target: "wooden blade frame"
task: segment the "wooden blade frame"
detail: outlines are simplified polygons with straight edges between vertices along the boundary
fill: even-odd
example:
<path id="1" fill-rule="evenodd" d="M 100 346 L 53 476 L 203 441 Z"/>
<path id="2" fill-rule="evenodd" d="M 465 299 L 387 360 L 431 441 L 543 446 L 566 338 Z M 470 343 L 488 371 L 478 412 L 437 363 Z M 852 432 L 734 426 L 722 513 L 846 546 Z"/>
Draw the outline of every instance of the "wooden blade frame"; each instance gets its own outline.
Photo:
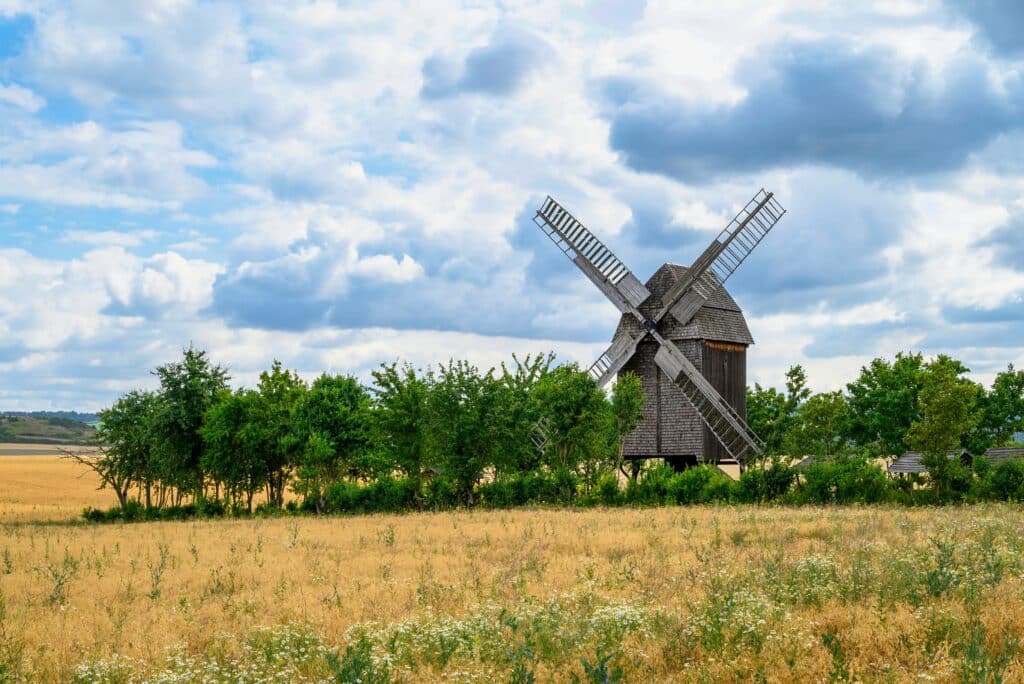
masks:
<path id="1" fill-rule="evenodd" d="M 628 334 L 619 335 L 589 370 L 590 376 L 602 387 L 632 358 L 640 341 L 649 334 L 660 344 L 655 360 L 659 367 L 682 391 L 701 419 L 731 457 L 742 463 L 750 453 L 763 454 L 764 445 L 744 421 L 673 343 L 658 334 L 657 323 L 663 316 L 684 306 L 692 311 L 683 322 L 688 322 L 713 292 L 739 265 L 785 212 L 763 188 L 697 260 L 682 285 L 677 283 L 663 299 L 663 306 L 654 320 L 648 319 L 638 308 L 651 294 L 627 267 L 595 236 L 549 195 L 533 219 L 541 229 L 613 303 L 623 313 L 630 313 L 643 325 L 645 332 L 635 337 Z M 534 427 L 536 445 L 542 450 L 547 445 L 546 424 L 540 421 Z M 771 218 L 770 222 L 757 216 L 762 210 Z M 695 286 L 699 281 L 703 289 L 697 290 Z M 749 235 L 744 232 L 750 225 Z"/>
<path id="2" fill-rule="evenodd" d="M 762 188 L 743 208 L 692 265 L 685 277 L 676 282 L 662 298 L 662 307 L 653 319 L 658 322 L 670 312 L 681 325 L 686 325 L 706 302 L 728 279 L 781 218 L 786 211 L 771 193 Z"/>

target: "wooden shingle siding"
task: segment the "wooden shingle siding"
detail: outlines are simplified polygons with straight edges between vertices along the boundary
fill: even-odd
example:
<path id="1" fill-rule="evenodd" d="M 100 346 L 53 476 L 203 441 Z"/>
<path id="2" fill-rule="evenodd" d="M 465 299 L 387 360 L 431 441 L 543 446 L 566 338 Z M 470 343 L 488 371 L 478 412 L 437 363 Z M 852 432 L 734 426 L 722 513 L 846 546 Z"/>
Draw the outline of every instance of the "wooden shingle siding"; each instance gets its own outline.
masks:
<path id="1" fill-rule="evenodd" d="M 686 460 L 725 457 L 722 447 L 710 433 L 678 387 L 655 365 L 654 358 L 658 344 L 649 338 L 640 343 L 633 358 L 619 372 L 633 372 L 642 379 L 645 397 L 643 419 L 636 430 L 625 439 L 624 457 L 634 459 L 657 457 Z M 686 326 L 668 315 L 659 324 L 659 332 L 676 344 L 686 357 L 711 383 L 728 402 L 745 418 L 746 378 L 746 346 L 754 342 L 740 308 L 724 289 L 719 289 Z M 639 309 L 648 317 L 655 314 L 663 294 L 687 271 L 686 267 L 666 263 L 647 281 L 646 288 L 653 294 Z M 642 335 L 642 326 L 631 314 L 622 317 L 615 334 Z"/>

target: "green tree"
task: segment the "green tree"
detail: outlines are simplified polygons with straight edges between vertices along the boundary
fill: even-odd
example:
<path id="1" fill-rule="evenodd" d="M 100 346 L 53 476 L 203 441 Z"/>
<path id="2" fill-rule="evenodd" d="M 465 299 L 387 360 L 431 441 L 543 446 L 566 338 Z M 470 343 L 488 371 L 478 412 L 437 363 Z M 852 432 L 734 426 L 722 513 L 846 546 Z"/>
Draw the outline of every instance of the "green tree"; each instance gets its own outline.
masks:
<path id="1" fill-rule="evenodd" d="M 254 493 L 265 486 L 267 475 L 267 458 L 269 452 L 262 422 L 263 414 L 260 395 L 252 390 L 241 389 L 233 393 L 226 391 L 221 394 L 207 412 L 200 432 L 205 442 L 202 458 L 202 466 L 205 474 L 223 486 L 225 499 L 234 505 L 244 496 L 247 512 L 252 513 Z"/>
<path id="2" fill-rule="evenodd" d="M 432 462 L 441 464 L 445 475 L 455 486 L 461 499 L 471 506 L 475 503 L 474 489 L 487 468 L 494 465 L 503 435 L 501 413 L 501 388 L 493 373 L 481 374 L 477 368 L 465 361 L 450 361 L 427 374 L 431 387 L 427 405 L 428 447 Z"/>
<path id="3" fill-rule="evenodd" d="M 1011 442 L 1015 433 L 1024 432 L 1024 370 L 1017 370 L 1010 363 L 1006 369 L 996 375 L 990 391 L 984 396 L 982 413 L 977 432 L 981 433 L 980 443 L 974 447 L 979 454 L 990 446 L 1005 446 Z"/>
<path id="4" fill-rule="evenodd" d="M 607 441 L 608 429 L 613 419 L 607 398 L 589 375 L 575 364 L 568 364 L 557 367 L 539 379 L 535 391 L 540 413 L 547 420 L 548 442 L 546 459 L 549 466 L 556 470 L 573 471 L 584 461 L 607 460 L 610 455 Z"/>
<path id="5" fill-rule="evenodd" d="M 845 432 L 849 417 L 849 407 L 843 394 L 839 391 L 814 394 L 799 406 L 784 439 L 784 450 L 793 456 L 816 455 L 831 455 L 844 452 L 846 445 Z"/>
<path id="6" fill-rule="evenodd" d="M 847 385 L 847 400 L 849 407 L 849 437 L 868 455 L 894 455 L 904 451 L 906 434 L 911 424 L 919 419 L 918 396 L 922 387 L 924 373 L 922 356 L 918 354 L 908 354 L 898 353 L 892 363 L 877 357 L 867 367 L 862 367 L 858 379 Z"/>
<path id="7" fill-rule="evenodd" d="M 155 393 L 143 391 L 131 391 L 121 397 L 109 408 L 99 412 L 100 422 L 94 437 L 100 446 L 98 452 L 64 452 L 69 456 L 91 468 L 100 476 L 101 486 L 110 487 L 115 493 L 122 509 L 127 507 L 130 491 L 133 485 L 140 484 L 145 491 L 147 507 L 151 504 L 152 461 L 152 441 L 150 432 L 157 401 Z"/>
<path id="8" fill-rule="evenodd" d="M 190 347 L 184 350 L 180 361 L 159 366 L 154 372 L 160 382 L 161 388 L 154 417 L 152 434 L 161 462 L 161 474 L 165 481 L 178 488 L 179 494 L 190 490 L 198 501 L 204 496 L 204 479 L 201 466 L 204 443 L 201 432 L 205 415 L 216 399 L 227 387 L 228 373 L 225 368 L 210 362 L 205 351 Z"/>
<path id="9" fill-rule="evenodd" d="M 623 455 L 626 437 L 635 430 L 644 417 L 643 410 L 645 399 L 643 391 L 642 381 L 639 376 L 631 372 L 626 372 L 618 375 L 613 391 L 611 403 L 616 436 L 616 466 L 624 476 L 628 476 L 623 467 Z"/>
<path id="10" fill-rule="evenodd" d="M 540 408 L 537 401 L 536 390 L 538 383 L 549 373 L 555 357 L 553 353 L 535 356 L 527 355 L 522 361 L 513 354 L 513 368 L 502 362 L 499 388 L 503 409 L 498 429 L 504 433 L 504 446 L 496 455 L 495 468 L 501 474 L 523 474 L 535 471 L 541 466 L 543 458 L 530 438 L 532 431 L 540 416 Z"/>
<path id="11" fill-rule="evenodd" d="M 906 440 L 911 449 L 922 454 L 922 461 L 928 470 L 936 500 L 941 501 L 948 498 L 959 469 L 959 460 L 947 458 L 948 452 L 959 448 L 965 436 L 974 428 L 978 418 L 976 384 L 961 376 L 969 370 L 962 363 L 945 355 L 941 355 L 924 367 L 922 385 L 919 396 L 919 418 L 912 423 L 907 433 Z"/>
<path id="12" fill-rule="evenodd" d="M 304 450 L 301 440 L 295 438 L 293 427 L 293 413 L 309 389 L 296 372 L 283 369 L 280 361 L 274 360 L 270 370 L 261 373 L 257 389 L 259 401 L 257 407 L 257 423 L 251 428 L 259 434 L 253 436 L 260 446 L 265 474 L 264 479 L 267 489 L 268 503 L 279 508 L 283 505 L 285 487 Z"/>
<path id="13" fill-rule="evenodd" d="M 391 464 L 410 479 L 417 497 L 421 490 L 421 480 L 424 469 L 429 466 L 426 461 L 427 402 L 431 386 L 426 377 L 407 364 L 401 367 L 393 364 L 382 364 L 380 368 L 372 372 L 374 383 L 372 390 L 375 400 L 372 415 L 372 429 L 373 441 L 378 451 L 383 453 L 384 461 Z"/>
<path id="14" fill-rule="evenodd" d="M 326 490 L 329 485 L 345 476 L 358 476 L 360 460 L 368 450 L 370 423 L 370 399 L 368 391 L 352 376 L 333 376 L 325 374 L 318 377 L 298 402 L 293 415 L 295 432 L 299 437 L 302 447 L 294 489 L 305 498 L 314 501 L 319 512 L 324 511 Z"/>
<path id="15" fill-rule="evenodd" d="M 764 441 L 766 455 L 772 455 L 781 453 L 787 424 L 786 417 L 786 397 L 773 387 L 765 388 L 756 382 L 753 388 L 747 388 L 746 406 L 747 410 L 747 421 L 752 431 Z"/>

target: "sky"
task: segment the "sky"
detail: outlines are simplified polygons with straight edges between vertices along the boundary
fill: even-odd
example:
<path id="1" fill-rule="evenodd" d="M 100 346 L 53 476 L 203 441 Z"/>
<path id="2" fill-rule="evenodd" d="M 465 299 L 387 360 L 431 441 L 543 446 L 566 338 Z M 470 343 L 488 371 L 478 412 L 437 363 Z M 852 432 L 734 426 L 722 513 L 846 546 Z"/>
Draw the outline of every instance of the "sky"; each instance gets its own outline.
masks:
<path id="1" fill-rule="evenodd" d="M 399 360 L 422 366 L 457 357 L 488 367 L 512 356 L 551 351 L 587 366 L 608 344 L 618 313 L 529 220 L 548 193 L 571 210 L 644 280 L 663 262 L 690 263 L 761 186 L 774 192 L 789 212 L 728 283 L 757 341 L 748 353 L 748 380 L 779 387 L 790 364 L 802 363 L 815 390 L 839 389 L 870 359 L 903 351 L 954 354 L 984 383 L 1009 363 L 1024 364 L 1024 3 L 889 0 L 870 4 L 800 0 L 773 3 L 579 0 L 572 2 L 228 2 L 181 0 L 146 2 L 0 0 L 0 410 L 99 409 L 127 390 L 155 386 L 150 371 L 194 343 L 230 369 L 234 385 L 252 385 L 275 358 L 310 379 L 323 372 L 368 375 L 378 364 Z"/>

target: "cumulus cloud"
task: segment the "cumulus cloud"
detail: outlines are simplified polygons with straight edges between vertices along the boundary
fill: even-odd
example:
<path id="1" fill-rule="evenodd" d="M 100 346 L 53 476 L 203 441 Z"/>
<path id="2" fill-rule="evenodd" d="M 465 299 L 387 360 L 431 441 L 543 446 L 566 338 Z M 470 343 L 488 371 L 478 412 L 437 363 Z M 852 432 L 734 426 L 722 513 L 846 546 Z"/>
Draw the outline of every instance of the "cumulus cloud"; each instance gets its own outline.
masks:
<path id="1" fill-rule="evenodd" d="M 515 28 L 501 27 L 488 45 L 471 50 L 461 64 L 441 55 L 434 55 L 425 61 L 422 69 L 423 83 L 421 94 L 425 99 L 439 99 L 466 93 L 474 93 L 495 96 L 504 96 L 515 92 L 524 82 L 530 73 L 550 58 L 551 53 L 546 43 L 535 35 Z"/>
<path id="2" fill-rule="evenodd" d="M 36 112 L 46 105 L 46 101 L 31 90 L 15 84 L 6 85 L 0 84 L 0 103 L 6 103 L 31 112 Z"/>
<path id="3" fill-rule="evenodd" d="M 997 88 L 984 61 L 972 56 L 962 56 L 935 74 L 924 61 L 903 61 L 893 50 L 880 47 L 862 48 L 846 43 L 820 41 L 777 44 L 743 64 L 736 75 L 746 93 L 737 103 L 706 107 L 665 94 L 657 85 L 628 78 L 611 78 L 602 85 L 611 126 L 610 144 L 636 170 L 660 173 L 692 183 L 704 183 L 727 174 L 748 173 L 801 164 L 831 165 L 871 176 L 895 177 L 954 170 L 999 133 L 1020 127 L 1024 88 L 1016 76 Z"/>
<path id="4" fill-rule="evenodd" d="M 556 349 L 586 364 L 605 345 L 619 315 L 529 220 L 546 193 L 560 199 L 643 278 L 665 261 L 689 262 L 760 185 L 775 191 L 791 212 L 728 284 L 749 317 L 757 345 L 750 352 L 750 379 L 778 385 L 788 364 L 804 362 L 816 387 L 837 386 L 871 356 L 910 347 L 951 352 L 984 369 L 1024 360 L 1017 323 L 1021 315 L 1020 197 L 1024 197 L 1019 66 L 1009 26 L 988 26 L 984 2 L 963 11 L 928 3 L 824 6 L 811 15 L 801 2 L 707 8 L 683 3 L 511 3 L 448 9 L 383 0 L 373 4 L 177 2 L 126 6 L 46 1 L 17 7 L 17 39 L 1 44 L 0 248 L 0 407 L 92 406 L 149 379 L 146 370 L 177 355 L 191 341 L 207 347 L 247 383 L 276 355 L 311 377 L 324 370 L 365 374 L 378 361 L 404 357 L 421 364 L 461 355 L 484 360 L 512 351 Z"/>
<path id="5" fill-rule="evenodd" d="M 982 39 L 998 53 L 1014 57 L 1024 56 L 1024 5 L 1013 0 L 972 0 L 968 2 L 952 2 L 948 0 L 944 3 L 951 11 L 964 17 L 975 26 Z"/>

